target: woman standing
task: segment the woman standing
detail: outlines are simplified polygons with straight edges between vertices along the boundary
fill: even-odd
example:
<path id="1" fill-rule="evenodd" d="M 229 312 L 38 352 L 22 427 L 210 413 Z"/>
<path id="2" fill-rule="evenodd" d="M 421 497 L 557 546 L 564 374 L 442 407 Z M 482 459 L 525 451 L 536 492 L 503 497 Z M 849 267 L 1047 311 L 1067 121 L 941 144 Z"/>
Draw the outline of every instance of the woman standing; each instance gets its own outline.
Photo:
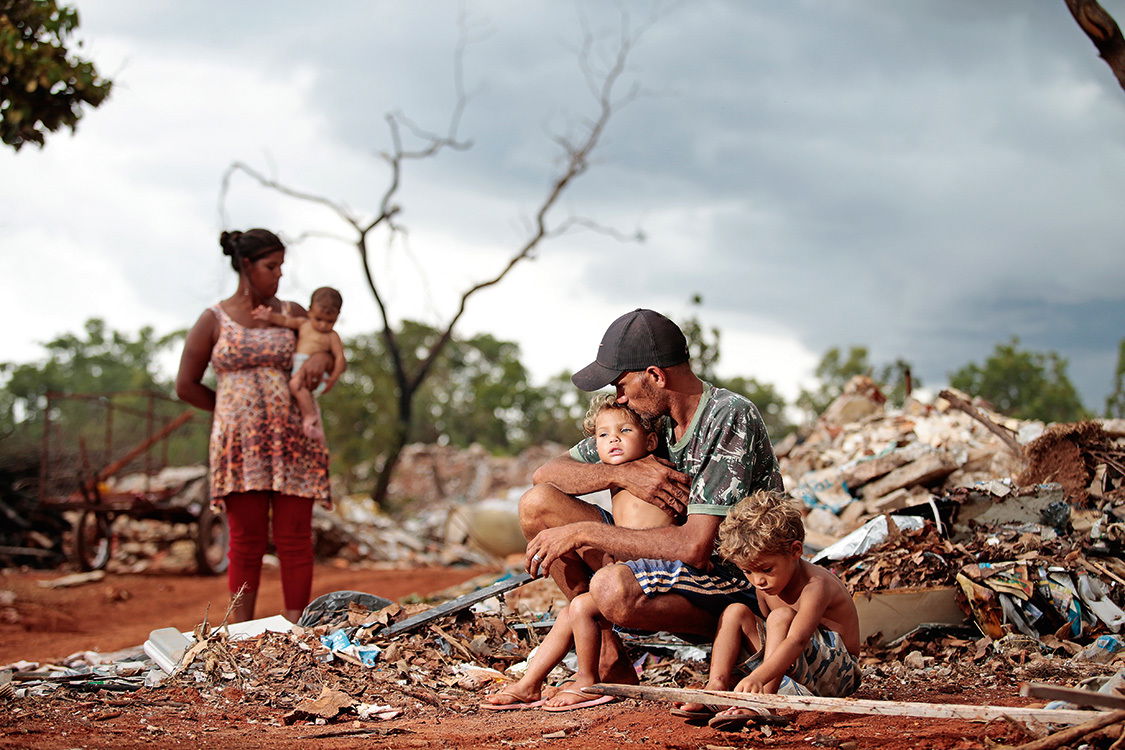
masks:
<path id="1" fill-rule="evenodd" d="M 293 317 L 306 314 L 298 304 L 276 299 L 286 248 L 277 236 L 264 228 L 221 233 L 220 244 L 240 280 L 234 295 L 204 311 L 187 335 L 176 382 L 177 395 L 189 404 L 214 413 L 209 449 L 210 485 L 213 502 L 226 508 L 230 531 L 228 584 L 232 597 L 245 585 L 245 594 L 233 613 L 234 622 L 253 619 L 262 565 L 272 520 L 273 539 L 280 563 L 286 617 L 295 623 L 310 598 L 313 563 L 311 524 L 313 502 L 329 500 L 328 453 L 323 442 L 306 439 L 301 427 L 301 416 L 287 383 L 296 340 L 293 331 L 256 320 L 251 313 L 260 304 Z M 216 373 L 216 391 L 201 383 L 209 363 Z"/>

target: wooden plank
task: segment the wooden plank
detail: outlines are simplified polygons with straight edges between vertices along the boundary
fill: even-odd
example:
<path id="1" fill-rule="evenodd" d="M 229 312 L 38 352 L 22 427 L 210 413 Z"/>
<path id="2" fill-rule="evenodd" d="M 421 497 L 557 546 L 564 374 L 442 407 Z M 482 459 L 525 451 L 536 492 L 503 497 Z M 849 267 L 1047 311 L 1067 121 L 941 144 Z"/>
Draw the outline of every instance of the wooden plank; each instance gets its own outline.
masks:
<path id="1" fill-rule="evenodd" d="M 1042 683 L 1024 683 L 1021 687 L 1021 695 L 1042 698 L 1050 700 L 1064 700 L 1079 706 L 1093 706 L 1114 709 L 1125 709 L 1125 697 L 1111 694 L 1105 694 L 1078 688 L 1071 688 Z"/>
<path id="2" fill-rule="evenodd" d="M 531 574 L 520 572 L 486 587 L 441 604 L 437 606 L 392 625 L 376 634 L 381 637 L 389 637 L 418 628 L 436 619 L 463 611 L 476 603 L 512 590 L 532 580 Z"/>
<path id="3" fill-rule="evenodd" d="M 674 701 L 757 708 L 930 718 L 962 719 L 972 721 L 990 721 L 998 719 L 1038 722 L 1065 725 L 1077 725 L 1101 714 L 1098 712 L 1059 709 L 1053 710 L 1021 707 L 981 706 L 958 704 L 936 704 L 862 699 L 817 697 L 668 688 L 600 683 L 583 689 L 590 693 L 659 701 Z"/>

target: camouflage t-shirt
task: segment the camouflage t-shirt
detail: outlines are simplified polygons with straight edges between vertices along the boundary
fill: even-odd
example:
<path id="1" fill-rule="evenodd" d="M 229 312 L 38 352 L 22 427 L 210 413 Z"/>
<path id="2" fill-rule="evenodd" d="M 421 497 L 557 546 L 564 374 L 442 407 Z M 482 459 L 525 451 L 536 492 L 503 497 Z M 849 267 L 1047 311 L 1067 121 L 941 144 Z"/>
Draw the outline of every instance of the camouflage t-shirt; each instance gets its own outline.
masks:
<path id="1" fill-rule="evenodd" d="M 759 490 L 783 490 L 781 475 L 762 418 L 753 403 L 742 395 L 706 383 L 700 402 L 682 439 L 676 443 L 671 420 L 665 417 L 659 430 L 661 440 L 656 453 L 671 460 L 675 468 L 692 478 L 687 513 L 725 516 L 731 507 L 743 498 Z M 570 448 L 570 457 L 584 463 L 599 463 L 595 439 L 590 437 Z"/>

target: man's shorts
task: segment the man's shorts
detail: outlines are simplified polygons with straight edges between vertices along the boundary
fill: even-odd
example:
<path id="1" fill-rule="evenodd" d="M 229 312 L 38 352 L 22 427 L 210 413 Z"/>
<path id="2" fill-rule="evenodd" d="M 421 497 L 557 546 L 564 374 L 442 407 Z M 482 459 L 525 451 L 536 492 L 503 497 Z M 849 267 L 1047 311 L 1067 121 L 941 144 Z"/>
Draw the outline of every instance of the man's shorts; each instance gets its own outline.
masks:
<path id="1" fill-rule="evenodd" d="M 858 689 L 861 678 L 861 670 L 855 658 L 847 649 L 841 636 L 836 632 L 822 626 L 813 633 L 807 646 L 783 678 L 778 689 L 778 694 L 797 695 L 812 695 L 824 697 L 847 697 Z M 761 665 L 764 658 L 764 650 L 753 655 L 740 666 L 739 671 L 745 676 Z M 758 633 L 765 644 L 765 629 L 760 619 Z"/>
<path id="2" fill-rule="evenodd" d="M 627 561 L 622 563 L 631 570 L 645 595 L 650 598 L 662 594 L 680 594 L 700 608 L 717 616 L 730 604 L 740 603 L 749 607 L 755 614 L 759 614 L 756 592 L 741 570 L 727 562 L 715 557 L 709 570 L 702 570 L 683 562 L 658 559 L 642 559 Z M 608 524 L 615 525 L 612 513 L 598 507 L 602 520 Z"/>

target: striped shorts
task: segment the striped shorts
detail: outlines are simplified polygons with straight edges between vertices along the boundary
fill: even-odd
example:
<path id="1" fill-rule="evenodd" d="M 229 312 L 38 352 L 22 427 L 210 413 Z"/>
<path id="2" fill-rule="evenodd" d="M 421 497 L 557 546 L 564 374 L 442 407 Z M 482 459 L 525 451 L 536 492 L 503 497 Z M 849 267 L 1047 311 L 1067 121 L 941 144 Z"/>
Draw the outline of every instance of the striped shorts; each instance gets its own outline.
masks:
<path id="1" fill-rule="evenodd" d="M 783 678 L 778 689 L 779 694 L 831 697 L 847 697 L 858 689 L 861 678 L 861 670 L 855 657 L 848 651 L 839 634 L 825 627 L 819 627 L 810 638 L 809 643 Z M 744 662 L 738 669 L 743 675 L 747 675 L 762 664 L 765 651 L 759 651 Z M 765 642 L 765 626 L 759 619 L 758 626 L 759 637 Z"/>
<path id="2" fill-rule="evenodd" d="M 759 613 L 756 592 L 740 569 L 716 556 L 710 568 L 705 571 L 682 562 L 657 559 L 640 559 L 623 562 L 632 572 L 644 594 L 649 598 L 662 594 L 680 594 L 705 611 L 718 615 L 730 604 L 739 603 L 748 606 L 755 614 Z M 614 526 L 613 514 L 599 507 L 599 511 L 603 521 Z"/>
<path id="3" fill-rule="evenodd" d="M 722 561 L 715 561 L 710 569 L 702 570 L 683 562 L 658 559 L 638 559 L 622 563 L 631 570 L 644 594 L 649 598 L 663 594 L 679 594 L 706 611 L 718 615 L 729 605 L 737 603 L 744 604 L 757 614 L 759 610 L 756 592 L 740 570 Z"/>

